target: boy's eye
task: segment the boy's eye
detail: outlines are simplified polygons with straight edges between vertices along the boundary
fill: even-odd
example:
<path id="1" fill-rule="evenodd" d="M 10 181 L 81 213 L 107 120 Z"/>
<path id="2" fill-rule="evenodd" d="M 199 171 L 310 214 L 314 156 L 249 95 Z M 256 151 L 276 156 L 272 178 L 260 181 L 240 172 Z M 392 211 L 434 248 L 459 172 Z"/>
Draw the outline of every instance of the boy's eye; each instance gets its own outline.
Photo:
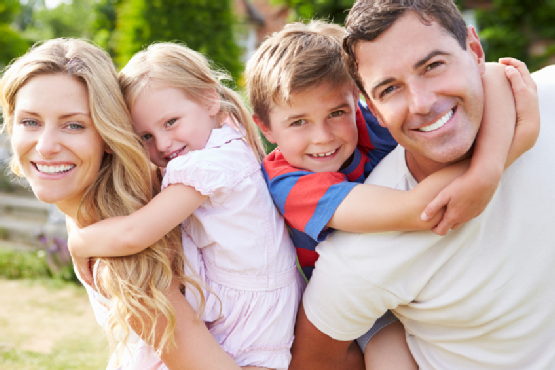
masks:
<path id="1" fill-rule="evenodd" d="M 338 117 L 344 114 L 345 112 L 342 110 L 338 110 L 333 112 L 330 114 L 330 117 Z"/>
<path id="2" fill-rule="evenodd" d="M 290 126 L 297 127 L 304 125 L 307 122 L 303 119 L 298 119 L 300 120 L 297 120 L 293 122 L 292 122 Z"/>
<path id="3" fill-rule="evenodd" d="M 176 121 L 176 119 L 171 119 L 166 122 L 166 127 L 172 126 Z"/>
<path id="4" fill-rule="evenodd" d="M 145 134 L 141 136 L 141 138 L 143 141 L 147 141 L 152 138 L 152 134 Z"/>

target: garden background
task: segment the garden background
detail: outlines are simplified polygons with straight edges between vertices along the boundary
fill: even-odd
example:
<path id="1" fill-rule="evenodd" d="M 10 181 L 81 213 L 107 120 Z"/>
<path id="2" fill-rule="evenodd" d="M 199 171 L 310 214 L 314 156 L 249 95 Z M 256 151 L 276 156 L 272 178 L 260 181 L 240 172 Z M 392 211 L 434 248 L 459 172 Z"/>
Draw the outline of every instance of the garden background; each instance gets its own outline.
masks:
<path id="1" fill-rule="evenodd" d="M 324 17 L 342 25 L 354 0 L 0 0 L 0 70 L 8 65 L 10 61 L 26 52 L 36 42 L 57 37 L 76 37 L 89 39 L 108 51 L 118 69 L 125 65 L 134 53 L 155 41 L 178 41 L 209 56 L 216 67 L 228 70 L 233 78 L 231 86 L 241 91 L 244 83 L 242 73 L 245 62 L 267 35 L 282 28 L 288 22 Z M 0 137 L 0 369 L 104 369 L 108 356 L 108 344 L 95 321 L 84 290 L 77 282 L 73 272 L 64 237 L 63 217 L 53 208 L 39 202 L 25 186 L 10 179 L 7 169 L 9 146 L 5 136 Z M 503 56 L 511 56 L 525 61 L 532 72 L 555 61 L 555 0 L 456 0 L 468 24 L 475 25 L 482 40 L 488 62 Z"/>

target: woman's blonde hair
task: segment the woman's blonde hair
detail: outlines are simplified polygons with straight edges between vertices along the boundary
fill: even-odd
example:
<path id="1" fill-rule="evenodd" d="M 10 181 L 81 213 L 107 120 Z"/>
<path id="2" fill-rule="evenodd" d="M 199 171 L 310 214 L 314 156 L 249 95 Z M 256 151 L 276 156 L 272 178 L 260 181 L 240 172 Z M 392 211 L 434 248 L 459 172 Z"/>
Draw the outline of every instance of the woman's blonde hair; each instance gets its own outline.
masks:
<path id="1" fill-rule="evenodd" d="M 91 117 L 98 132 L 113 154 L 105 154 L 97 178 L 87 189 L 78 209 L 77 221 L 83 226 L 111 217 L 131 214 L 149 202 L 157 190 L 152 186 L 159 182 L 152 178 L 154 173 L 146 152 L 139 139 L 134 133 L 129 113 L 119 87 L 115 68 L 108 54 L 99 48 L 83 40 L 73 39 L 54 39 L 33 47 L 23 56 L 15 60 L 8 66 L 0 83 L 4 122 L 4 128 L 11 137 L 14 123 L 14 113 L 17 93 L 31 78 L 42 75 L 62 74 L 71 76 L 84 83 L 88 91 Z M 97 276 L 97 288 L 111 299 L 112 304 L 107 333 L 113 345 L 118 338 L 125 341 L 129 333 L 128 323 L 132 320 L 140 336 L 160 354 L 168 346 L 173 347 L 176 318 L 170 302 L 164 295 L 173 279 L 198 290 L 200 297 L 200 313 L 204 304 L 204 296 L 197 281 L 184 275 L 185 258 L 181 246 L 181 229 L 177 227 L 164 238 L 138 254 L 125 257 L 103 258 L 100 271 Z M 12 158 L 10 166 L 14 173 L 23 176 L 16 160 Z M 162 335 L 156 335 L 155 329 L 157 325 L 166 325 Z"/>
<path id="2" fill-rule="evenodd" d="M 220 103 L 220 116 L 230 115 L 242 130 L 247 142 L 257 156 L 260 161 L 265 154 L 258 129 L 249 112 L 238 93 L 222 84 L 221 81 L 231 79 L 228 75 L 221 71 L 211 70 L 209 61 L 205 56 L 182 45 L 171 43 L 158 43 L 150 45 L 147 49 L 135 54 L 119 75 L 121 89 L 130 110 L 141 93 L 153 84 L 160 86 L 180 89 L 190 99 L 198 103 L 205 103 L 213 91 L 217 92 Z"/>

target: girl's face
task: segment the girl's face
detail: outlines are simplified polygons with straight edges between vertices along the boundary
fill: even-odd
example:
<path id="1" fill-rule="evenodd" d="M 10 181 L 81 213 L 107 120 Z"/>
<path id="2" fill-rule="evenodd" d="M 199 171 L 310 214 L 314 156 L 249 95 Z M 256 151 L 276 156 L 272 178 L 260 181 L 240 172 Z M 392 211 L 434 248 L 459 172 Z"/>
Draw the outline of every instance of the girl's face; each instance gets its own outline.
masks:
<path id="1" fill-rule="evenodd" d="M 56 204 L 64 213 L 74 216 L 80 201 L 86 189 L 95 179 L 98 174 L 105 151 L 105 143 L 94 126 L 89 109 L 87 89 L 83 83 L 72 77 L 62 74 L 36 76 L 21 87 L 16 96 L 13 133 L 11 140 L 14 155 L 24 175 L 29 182 L 37 198 L 44 202 Z"/>
<path id="2" fill-rule="evenodd" d="M 166 167 L 170 160 L 194 150 L 199 150 L 204 148 L 213 129 L 221 127 L 216 116 L 220 107 L 218 99 L 214 103 L 200 104 L 188 98 L 180 89 L 159 87 L 151 87 L 140 94 L 131 111 L 131 115 L 136 132 L 143 140 L 149 152 L 150 160 L 159 167 Z"/>

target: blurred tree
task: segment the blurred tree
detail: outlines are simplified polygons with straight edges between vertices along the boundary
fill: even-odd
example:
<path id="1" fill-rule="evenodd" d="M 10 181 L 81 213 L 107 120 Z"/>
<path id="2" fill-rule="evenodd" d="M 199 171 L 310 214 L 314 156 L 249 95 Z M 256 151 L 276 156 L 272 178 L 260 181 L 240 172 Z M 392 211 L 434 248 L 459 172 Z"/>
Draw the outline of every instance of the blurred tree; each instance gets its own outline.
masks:
<path id="1" fill-rule="evenodd" d="M 530 70 L 534 71 L 549 63 L 555 55 L 555 0 L 494 0 L 491 9 L 477 11 L 476 16 L 480 31 L 480 38 L 482 39 L 488 60 L 496 60 L 500 57 L 511 56 L 526 62 Z"/>
<path id="2" fill-rule="evenodd" d="M 115 56 L 116 42 L 114 35 L 114 32 L 116 28 L 117 16 L 117 7 L 121 0 L 97 0 L 94 6 L 94 13 L 92 25 L 93 41 L 106 50 L 110 55 Z"/>
<path id="3" fill-rule="evenodd" d="M 294 10 L 293 17 L 297 20 L 308 20 L 314 18 L 323 19 L 327 19 L 337 24 L 344 25 L 345 18 L 347 17 L 349 9 L 353 6 L 354 0 L 272 0 L 276 4 L 282 4 Z"/>
<path id="4" fill-rule="evenodd" d="M 180 41 L 185 43 L 188 47 L 208 55 L 213 61 L 227 69 L 235 79 L 242 73 L 242 66 L 239 60 L 240 49 L 235 42 L 233 30 L 235 20 L 231 6 L 231 0 L 122 0 L 118 8 L 118 19 L 116 29 L 116 61 L 119 66 L 125 65 L 132 55 L 151 43 L 157 41 Z"/>
<path id="5" fill-rule="evenodd" d="M 29 45 L 18 33 L 15 29 L 12 28 L 12 24 L 19 13 L 20 7 L 19 0 L 2 0 L 0 3 L 0 70 L 14 58 L 19 56 L 26 52 Z"/>

